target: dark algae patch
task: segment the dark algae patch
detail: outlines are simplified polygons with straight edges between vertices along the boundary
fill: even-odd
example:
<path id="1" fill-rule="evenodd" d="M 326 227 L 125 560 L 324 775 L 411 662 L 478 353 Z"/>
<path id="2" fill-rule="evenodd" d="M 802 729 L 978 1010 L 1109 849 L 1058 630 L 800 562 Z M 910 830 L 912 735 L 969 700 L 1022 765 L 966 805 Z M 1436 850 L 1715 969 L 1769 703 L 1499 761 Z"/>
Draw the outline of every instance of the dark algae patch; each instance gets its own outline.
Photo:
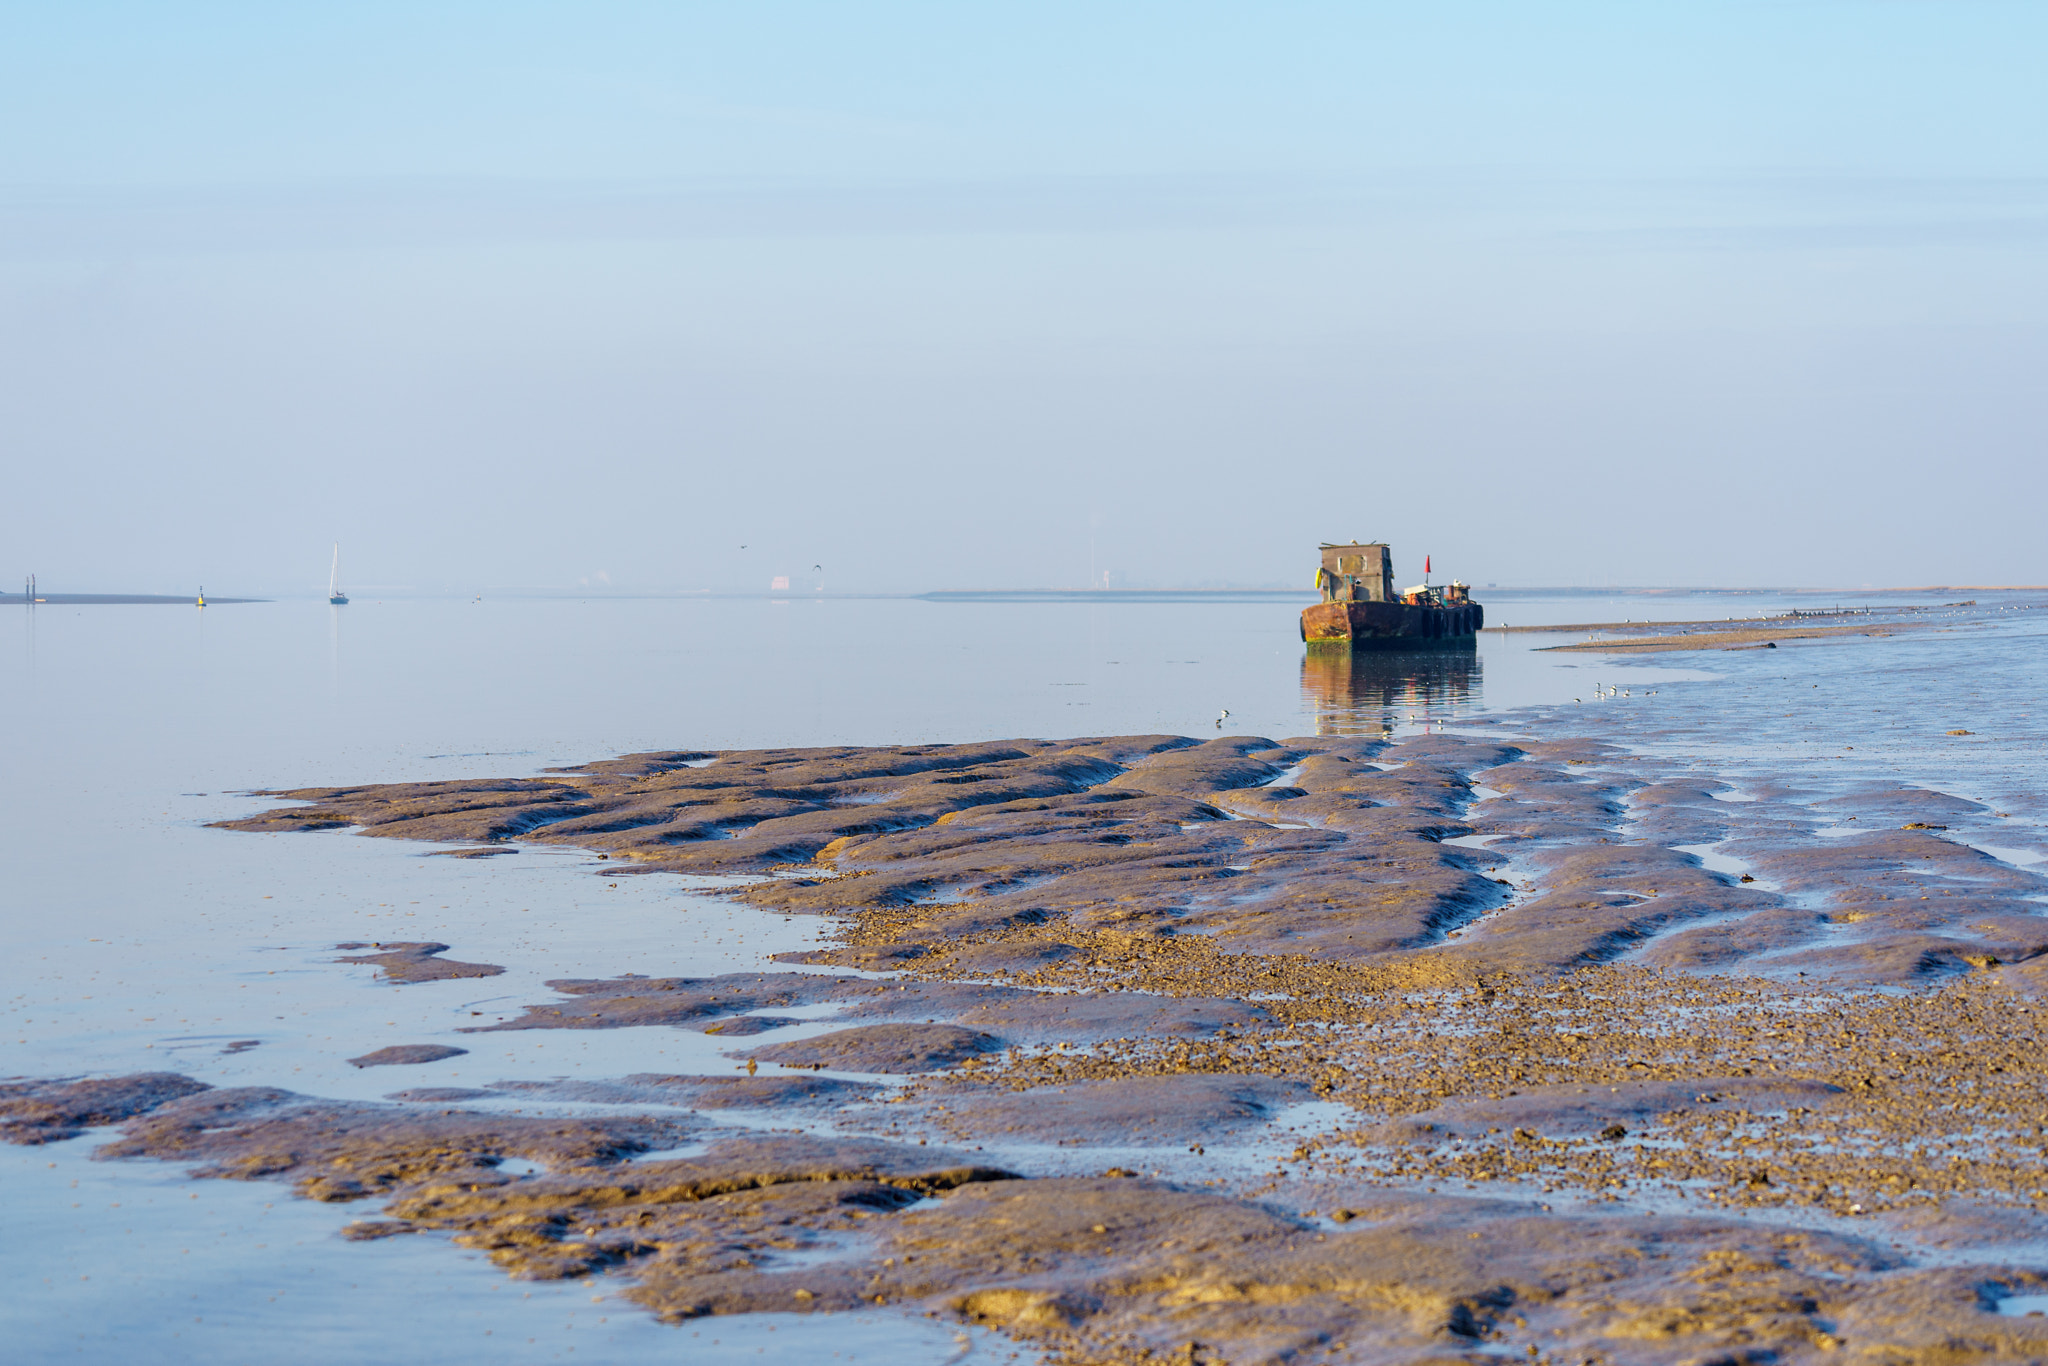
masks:
<path id="1" fill-rule="evenodd" d="M 349 942 L 336 945 L 337 950 L 371 949 L 375 952 L 341 958 L 341 962 L 370 964 L 380 967 L 383 980 L 398 983 L 405 983 L 485 977 L 503 974 L 504 969 L 496 965 L 468 963 L 444 959 L 438 956 L 450 949 L 448 944 L 424 942 L 371 943 Z"/>
<path id="2" fill-rule="evenodd" d="M 868 1073 L 924 1073 L 957 1064 L 1000 1047 L 998 1040 L 982 1032 L 945 1024 L 905 1024 L 866 1025 L 813 1038 L 751 1049 L 748 1056 L 755 1061 Z"/>
<path id="3" fill-rule="evenodd" d="M 2048 1361 L 2048 1319 L 1998 1313 L 2003 1298 L 2048 1293 L 2047 925 L 2042 878 L 1963 842 L 2000 819 L 1972 800 L 1899 781 L 1744 781 L 1588 739 L 1127 738 L 629 756 L 531 779 L 296 790 L 240 830 L 339 830 L 460 844 L 561 843 L 608 855 L 605 873 L 760 874 L 723 894 L 769 911 L 831 917 L 837 937 L 795 962 L 716 976 L 563 977 L 513 1018 L 466 1031 L 662 1028 L 712 1035 L 729 1072 L 499 1080 L 359 1105 L 160 1076 L 0 1086 L 0 1134 L 30 1143 L 119 1122 L 104 1157 L 156 1156 L 216 1177 L 284 1179 L 313 1199 L 365 1202 L 350 1237 L 447 1236 L 523 1278 L 602 1277 L 662 1318 L 883 1307 L 994 1327 L 1056 1363 L 1270 1362 L 1951 1363 Z M 396 982 L 493 970 L 409 943 L 347 946 Z"/>
<path id="4" fill-rule="evenodd" d="M 203 1084 L 173 1073 L 146 1073 L 106 1079 L 0 1082 L 0 1139 L 16 1144 L 39 1144 L 75 1138 L 88 1127 L 112 1124 L 149 1111 L 178 1098 L 208 1089 Z"/>
<path id="5" fill-rule="evenodd" d="M 446 1045 L 413 1044 L 389 1046 L 348 1060 L 356 1068 L 399 1065 L 414 1065 L 435 1062 L 466 1054 L 467 1050 Z"/>
<path id="6" fill-rule="evenodd" d="M 195 1093 L 160 1105 L 126 1123 L 121 1137 L 96 1151 L 101 1158 L 146 1156 L 193 1165 L 196 1175 L 236 1179 L 276 1178 L 292 1181 L 300 1194 L 323 1201 L 346 1201 L 409 1188 L 431 1179 L 492 1180 L 496 1165 L 513 1156 L 563 1170 L 601 1165 L 683 1141 L 696 1130 L 687 1117 L 586 1119 L 492 1114 L 449 1108 L 322 1101 L 273 1088 L 201 1088 Z"/>
<path id="7" fill-rule="evenodd" d="M 847 1020 L 901 1019 L 928 1022 L 940 1015 L 1012 1040 L 1092 1041 L 1134 1031 L 1168 1034 L 1203 1034 L 1268 1017 L 1258 1004 L 1201 997 L 1154 1000 L 1120 993 L 1050 996 L 1025 987 L 951 980 L 882 979 L 817 972 L 786 971 L 685 978 L 558 979 L 546 984 L 568 999 L 530 1006 L 514 1020 L 462 1029 L 463 1033 L 489 1033 L 510 1030 L 615 1028 L 668 1025 L 722 1035 L 748 1035 L 795 1021 L 769 1012 L 830 1004 Z"/>

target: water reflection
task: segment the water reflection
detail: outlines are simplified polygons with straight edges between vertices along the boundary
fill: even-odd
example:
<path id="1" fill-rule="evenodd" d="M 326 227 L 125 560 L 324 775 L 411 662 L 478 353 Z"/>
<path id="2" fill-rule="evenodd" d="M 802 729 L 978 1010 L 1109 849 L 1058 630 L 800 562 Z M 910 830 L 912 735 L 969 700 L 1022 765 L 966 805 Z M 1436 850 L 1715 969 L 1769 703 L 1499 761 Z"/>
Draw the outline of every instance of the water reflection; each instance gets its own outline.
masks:
<path id="1" fill-rule="evenodd" d="M 1382 734 L 1413 712 L 1421 716 L 1445 716 L 1479 701 L 1482 694 L 1481 661 L 1470 640 L 1453 644 L 1395 650 L 1355 650 L 1346 643 L 1309 644 L 1302 665 L 1302 698 L 1317 735 L 1358 736 Z"/>
<path id="2" fill-rule="evenodd" d="M 341 697 L 341 646 L 340 637 L 342 614 L 339 605 L 329 605 L 329 666 L 331 698 L 338 704 Z"/>

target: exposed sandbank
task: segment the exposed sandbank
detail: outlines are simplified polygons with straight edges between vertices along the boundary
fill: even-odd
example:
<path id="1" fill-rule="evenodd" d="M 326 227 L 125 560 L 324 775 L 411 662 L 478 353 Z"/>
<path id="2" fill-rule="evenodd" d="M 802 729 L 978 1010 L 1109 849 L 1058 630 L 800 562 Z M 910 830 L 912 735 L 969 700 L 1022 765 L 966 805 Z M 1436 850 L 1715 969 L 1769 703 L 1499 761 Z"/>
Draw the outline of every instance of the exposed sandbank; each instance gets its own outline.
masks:
<path id="1" fill-rule="evenodd" d="M 1821 626 L 1793 625 L 1715 630 L 1674 629 L 1664 634 L 1587 641 L 1539 648 L 1547 651 L 1575 651 L 1609 653 L 1633 653 L 1773 647 L 1780 642 L 1856 636 L 1880 640 L 1908 630 L 1926 629 L 1930 622 L 1890 622 L 1881 624 Z"/>
<path id="2" fill-rule="evenodd" d="M 924 977 L 1023 972 L 1126 953 L 1174 966 L 1252 953 L 1347 964 L 1387 984 L 1460 985 L 1499 972 L 1554 974 L 1632 954 L 1668 966 L 1827 974 L 1842 983 L 1926 982 L 1989 958 L 2015 962 L 2048 946 L 2036 902 L 2042 879 L 1933 830 L 1880 827 L 1994 819 L 1977 804 L 1907 784 L 1878 784 L 1797 806 L 1720 801 L 1733 786 L 1588 740 L 1506 741 L 1433 734 L 1408 740 L 1136 737 L 942 746 L 630 755 L 537 778 L 288 790 L 269 794 L 304 802 L 221 825 L 247 831 L 342 830 L 413 840 L 574 844 L 618 861 L 612 873 L 784 874 L 730 893 L 764 909 L 848 918 L 841 946 L 807 955 L 813 964 L 917 968 Z M 1710 870 L 1678 847 L 1730 841 L 1766 887 Z M 1871 824 L 1856 840 L 1813 838 L 1817 819 Z M 1519 883 L 1498 875 L 1510 862 L 1525 864 Z M 1446 843 L 1476 835 L 1487 848 Z"/>
<path id="3" fill-rule="evenodd" d="M 0 1134 L 32 1142 L 119 1120 L 127 1133 L 106 1152 L 196 1162 L 207 1175 L 287 1179 L 313 1199 L 386 1201 L 356 1237 L 445 1231 L 522 1277 L 613 1275 L 663 1317 L 886 1304 L 998 1326 L 1066 1362 L 1499 1360 L 1501 1353 L 1610 1361 L 2016 1361 L 2048 1358 L 2048 1323 L 1994 1313 L 2000 1295 L 2048 1290 L 2025 1247 L 2048 1239 L 2048 1056 L 2038 1027 L 2048 975 L 2041 878 L 1958 841 L 1999 818 L 1971 801 L 1898 782 L 1807 792 L 1733 784 L 1587 740 L 1485 740 L 1439 735 L 1406 740 L 1136 737 L 990 744 L 635 755 L 532 779 L 290 790 L 298 805 L 227 824 L 242 830 L 336 830 L 495 847 L 512 838 L 603 852 L 608 873 L 774 873 L 730 893 L 763 908 L 835 917 L 841 938 L 792 968 L 718 976 L 565 978 L 516 1018 L 463 1032 L 681 1027 L 729 1038 L 734 1073 L 400 1090 L 391 1104 L 338 1104 L 266 1089 L 207 1091 L 177 1077 L 0 1086 Z M 353 959 L 393 977 L 463 968 L 438 944 L 401 943 Z"/>

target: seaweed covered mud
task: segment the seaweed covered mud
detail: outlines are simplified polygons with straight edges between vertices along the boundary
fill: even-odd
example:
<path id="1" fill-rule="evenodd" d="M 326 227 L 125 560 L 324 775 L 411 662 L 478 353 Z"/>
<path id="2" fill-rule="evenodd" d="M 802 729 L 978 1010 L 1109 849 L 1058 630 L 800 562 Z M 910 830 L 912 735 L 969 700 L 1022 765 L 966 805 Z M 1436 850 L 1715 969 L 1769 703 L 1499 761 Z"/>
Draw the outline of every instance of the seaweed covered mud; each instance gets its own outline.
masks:
<path id="1" fill-rule="evenodd" d="M 0 1134 L 30 1144 L 119 1123 L 104 1155 L 173 1159 L 209 1176 L 287 1180 L 309 1199 L 364 1203 L 351 1237 L 448 1236 L 523 1278 L 603 1280 L 662 1318 L 883 1307 L 997 1328 L 1055 1362 L 1984 1362 L 2047 1359 L 2048 1239 L 2048 1054 L 2042 1049 L 2048 888 L 2002 812 L 1904 779 L 1744 783 L 1594 739 L 1497 736 L 1193 739 L 1167 735 L 953 745 L 638 754 L 527 778 L 275 791 L 293 803 L 227 825 L 246 831 L 346 831 L 478 851 L 554 843 L 603 854 L 605 875 L 716 874 L 732 899 L 834 925 L 830 943 L 739 974 L 561 978 L 522 1010 L 472 1024 L 449 1048 L 510 1031 L 673 1029 L 706 1035 L 725 1071 L 505 1079 L 344 1103 L 268 1088 L 208 1088 L 174 1074 L 0 1087 Z M 346 967 L 406 985 L 491 973 L 488 944 L 346 944 Z"/>

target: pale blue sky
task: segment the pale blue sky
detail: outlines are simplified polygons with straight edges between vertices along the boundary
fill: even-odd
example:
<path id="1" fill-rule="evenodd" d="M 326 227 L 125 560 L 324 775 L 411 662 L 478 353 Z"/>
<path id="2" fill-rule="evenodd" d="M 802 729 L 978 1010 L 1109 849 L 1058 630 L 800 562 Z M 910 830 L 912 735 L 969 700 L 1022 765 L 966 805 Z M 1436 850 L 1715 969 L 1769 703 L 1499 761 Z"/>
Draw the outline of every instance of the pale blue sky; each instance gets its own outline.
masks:
<path id="1" fill-rule="evenodd" d="M 457 591 L 479 586 L 752 587 L 823 561 L 836 589 L 1080 585 L 1092 561 L 1133 583 L 1296 582 L 1320 538 L 1373 534 L 1479 582 L 2048 582 L 2040 546 L 2048 287 L 2048 8 L 2027 3 L 1309 5 L 0 5 L 0 442 L 13 494 L 0 502 L 0 581 L 33 569 L 52 587 L 314 589 L 338 537 L 359 583 Z"/>

